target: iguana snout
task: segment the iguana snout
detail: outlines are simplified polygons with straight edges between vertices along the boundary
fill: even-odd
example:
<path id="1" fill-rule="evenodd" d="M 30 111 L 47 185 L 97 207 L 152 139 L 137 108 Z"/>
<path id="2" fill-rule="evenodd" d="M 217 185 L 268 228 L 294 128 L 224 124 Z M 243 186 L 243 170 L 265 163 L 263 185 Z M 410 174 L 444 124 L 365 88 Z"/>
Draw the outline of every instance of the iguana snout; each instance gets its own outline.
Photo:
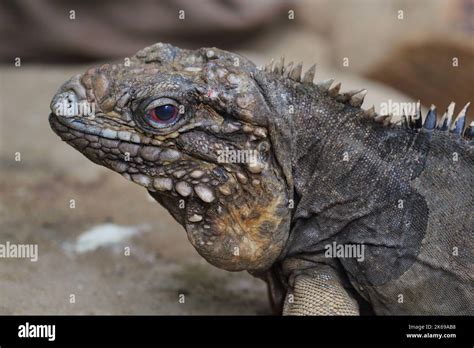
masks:
<path id="1" fill-rule="evenodd" d="M 74 77 L 63 85 L 54 97 L 51 106 L 50 124 L 55 132 L 65 141 L 96 163 L 111 169 L 128 179 L 146 188 L 186 229 L 189 239 L 198 252 L 212 264 L 228 270 L 262 270 L 268 268 L 280 254 L 289 232 L 288 188 L 272 151 L 272 144 L 267 124 L 270 112 L 253 77 L 256 67 L 244 57 L 216 49 L 183 50 L 169 45 L 156 44 L 141 51 L 121 64 L 106 64 Z"/>

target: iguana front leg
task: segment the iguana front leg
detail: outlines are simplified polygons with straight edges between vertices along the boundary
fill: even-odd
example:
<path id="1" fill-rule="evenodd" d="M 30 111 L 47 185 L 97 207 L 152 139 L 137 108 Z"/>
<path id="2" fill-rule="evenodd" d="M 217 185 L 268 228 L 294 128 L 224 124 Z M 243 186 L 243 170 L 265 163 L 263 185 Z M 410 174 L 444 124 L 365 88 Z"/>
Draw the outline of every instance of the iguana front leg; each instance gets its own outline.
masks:
<path id="1" fill-rule="evenodd" d="M 293 274 L 289 280 L 289 289 L 283 305 L 283 315 L 359 315 L 359 309 L 357 301 L 344 289 L 339 278 L 334 270 L 328 266 L 318 266 L 318 267 L 305 270 L 303 273 Z"/>

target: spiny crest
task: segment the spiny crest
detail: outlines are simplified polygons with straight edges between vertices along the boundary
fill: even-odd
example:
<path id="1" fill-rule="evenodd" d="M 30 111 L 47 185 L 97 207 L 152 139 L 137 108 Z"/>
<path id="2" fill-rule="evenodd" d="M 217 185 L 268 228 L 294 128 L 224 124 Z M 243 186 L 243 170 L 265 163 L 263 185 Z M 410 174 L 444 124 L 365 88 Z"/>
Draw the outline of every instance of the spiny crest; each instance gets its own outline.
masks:
<path id="1" fill-rule="evenodd" d="M 337 101 L 343 103 L 348 104 L 354 107 L 361 107 L 362 104 L 367 93 L 366 89 L 351 90 L 346 92 L 340 93 L 341 86 L 340 82 L 332 86 L 334 79 L 329 79 L 315 84 L 320 91 L 327 93 L 331 97 Z"/>
<path id="2" fill-rule="evenodd" d="M 301 62 L 295 65 L 291 62 L 285 66 L 285 58 L 281 57 L 275 64 L 272 59 L 263 69 L 264 71 L 288 78 L 296 82 L 308 83 L 312 83 L 315 75 L 316 69 L 316 64 L 312 65 L 302 76 L 302 71 L 303 63 Z"/>
<path id="3" fill-rule="evenodd" d="M 467 127 L 465 127 L 465 121 L 470 102 L 465 105 L 453 122 L 452 121 L 455 105 L 454 101 L 450 104 L 440 120 L 437 123 L 436 111 L 436 107 L 432 104 L 425 119 L 422 119 L 420 102 L 418 100 L 415 115 L 403 115 L 400 121 L 402 128 L 416 130 L 422 129 L 429 131 L 436 129 L 440 131 L 449 131 L 470 140 L 474 139 L 474 121 Z M 261 69 L 269 73 L 289 79 L 296 82 L 309 83 L 313 84 L 316 69 L 316 64 L 312 65 L 302 77 L 302 62 L 295 65 L 292 61 L 285 66 L 285 59 L 283 56 L 274 64 L 273 58 L 266 66 Z M 361 107 L 367 93 L 367 89 L 359 89 L 340 93 L 341 87 L 340 82 L 333 86 L 334 80 L 328 79 L 314 84 L 320 90 L 339 102 L 348 104 L 354 107 Z M 395 126 L 392 122 L 392 115 L 378 115 L 375 111 L 375 105 L 364 111 L 365 116 L 385 126 Z"/>
<path id="4" fill-rule="evenodd" d="M 402 127 L 406 129 L 417 130 L 422 130 L 430 132 L 434 130 L 453 133 L 468 140 L 474 140 L 474 121 L 467 127 L 465 127 L 467 112 L 470 105 L 469 101 L 458 114 L 454 121 L 452 121 L 454 115 L 455 103 L 451 102 L 443 115 L 438 122 L 436 112 L 436 106 L 432 104 L 425 118 L 424 123 L 422 120 L 420 103 L 418 100 L 416 112 L 414 116 L 410 116 L 402 115 Z"/>
<path id="5" fill-rule="evenodd" d="M 470 102 L 465 105 L 452 123 L 453 114 L 454 116 L 455 103 L 451 102 L 446 111 L 438 122 L 436 112 L 436 106 L 432 104 L 424 120 L 422 119 L 420 101 L 418 101 L 417 104 L 415 114 L 406 116 L 405 111 L 399 122 L 402 128 L 412 130 L 419 131 L 421 130 L 429 132 L 434 130 L 453 133 L 468 140 L 474 140 L 474 121 L 467 127 L 465 127 L 465 122 Z M 365 111 L 365 115 L 373 120 L 386 126 L 395 124 L 391 124 L 392 115 L 379 115 L 375 112 L 375 108 L 373 105 L 371 108 Z"/>
<path id="6" fill-rule="evenodd" d="M 309 83 L 313 84 L 313 82 L 316 70 L 316 64 L 313 64 L 302 76 L 302 71 L 303 63 L 301 62 L 295 65 L 292 61 L 285 66 L 285 58 L 281 57 L 275 64 L 272 59 L 265 67 L 261 69 L 268 73 L 287 78 L 293 81 L 303 83 Z M 328 79 L 315 84 L 318 89 L 326 93 L 336 100 L 343 103 L 347 103 L 355 107 L 360 107 L 362 104 L 367 93 L 366 89 L 355 90 L 342 93 L 342 94 L 339 93 L 341 86 L 340 82 L 333 87 L 330 88 L 334 81 L 333 79 Z"/>

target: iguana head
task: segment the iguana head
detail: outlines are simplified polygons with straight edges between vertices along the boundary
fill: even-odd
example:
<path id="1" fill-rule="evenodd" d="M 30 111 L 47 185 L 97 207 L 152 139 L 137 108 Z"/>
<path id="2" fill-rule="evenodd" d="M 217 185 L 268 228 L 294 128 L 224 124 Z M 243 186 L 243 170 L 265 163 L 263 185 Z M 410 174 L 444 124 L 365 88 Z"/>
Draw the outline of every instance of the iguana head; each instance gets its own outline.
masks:
<path id="1" fill-rule="evenodd" d="M 156 44 L 142 50 L 122 64 L 107 64 L 72 78 L 62 86 L 52 100 L 50 122 L 53 129 L 60 137 L 94 162 L 111 169 L 137 184 L 144 186 L 157 201 L 162 204 L 187 231 L 188 238 L 200 254 L 215 266 L 229 270 L 265 270 L 279 257 L 288 235 L 290 211 L 288 205 L 292 192 L 273 148 L 272 130 L 268 121 L 274 116 L 254 76 L 259 72 L 253 64 L 241 56 L 213 48 L 190 51 L 163 44 Z"/>

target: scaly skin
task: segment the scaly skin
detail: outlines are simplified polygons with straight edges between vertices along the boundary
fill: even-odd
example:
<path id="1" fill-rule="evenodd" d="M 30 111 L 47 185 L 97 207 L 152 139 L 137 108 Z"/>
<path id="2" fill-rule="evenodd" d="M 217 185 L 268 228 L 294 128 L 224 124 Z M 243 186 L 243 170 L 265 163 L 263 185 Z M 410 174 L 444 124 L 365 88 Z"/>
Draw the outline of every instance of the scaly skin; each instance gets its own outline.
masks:
<path id="1" fill-rule="evenodd" d="M 301 65 L 284 67 L 283 62 L 260 69 L 243 57 L 213 48 L 190 51 L 163 44 L 156 44 L 137 53 L 128 64 L 104 65 L 74 77 L 60 88 L 51 104 L 50 124 L 58 135 L 94 162 L 111 169 L 143 187 L 183 225 L 193 246 L 211 264 L 230 271 L 246 270 L 267 281 L 274 310 L 288 314 L 358 314 L 358 303 L 368 303 L 376 314 L 457 314 L 473 312 L 472 267 L 473 194 L 471 181 L 473 170 L 472 145 L 459 135 L 472 136 L 472 128 L 464 129 L 465 106 L 455 124 L 454 134 L 435 130 L 436 116 L 433 108 L 421 130 L 421 115 L 407 121 L 404 127 L 390 126 L 388 118 L 360 108 L 366 91 L 339 93 L 339 85 L 329 89 L 330 82 L 313 85 L 314 67 L 301 78 Z M 332 242 L 366 246 L 365 260 L 325 257 L 324 246 Z M 96 116 L 62 115 L 58 108 L 65 101 L 94 104 Z M 223 163 L 220 156 L 224 149 L 253 151 L 257 159 L 241 163 Z M 172 121 L 150 121 L 150 113 L 164 105 L 181 111 Z M 460 249 L 458 257 L 452 254 L 454 246 Z M 459 156 L 455 163 L 450 159 L 454 152 Z"/>

